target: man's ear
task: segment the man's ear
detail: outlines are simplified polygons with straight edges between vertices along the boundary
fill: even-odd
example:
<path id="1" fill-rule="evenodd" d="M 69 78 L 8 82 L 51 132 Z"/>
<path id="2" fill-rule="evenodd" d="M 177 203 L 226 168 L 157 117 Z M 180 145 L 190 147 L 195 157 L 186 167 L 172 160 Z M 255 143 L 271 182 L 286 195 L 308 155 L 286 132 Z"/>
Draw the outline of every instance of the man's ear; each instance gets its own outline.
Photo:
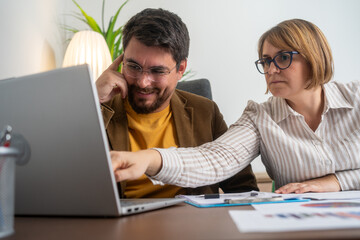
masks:
<path id="1" fill-rule="evenodd" d="M 180 64 L 179 68 L 177 72 L 178 78 L 178 80 L 180 80 L 185 72 L 187 65 L 187 59 L 183 60 L 182 60 Z"/>

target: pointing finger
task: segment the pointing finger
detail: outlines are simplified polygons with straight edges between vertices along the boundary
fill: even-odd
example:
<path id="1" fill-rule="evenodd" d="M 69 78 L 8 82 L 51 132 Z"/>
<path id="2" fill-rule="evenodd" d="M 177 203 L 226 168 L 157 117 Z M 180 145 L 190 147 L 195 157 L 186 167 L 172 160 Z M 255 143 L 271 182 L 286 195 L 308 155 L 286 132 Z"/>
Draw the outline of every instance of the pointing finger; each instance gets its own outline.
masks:
<path id="1" fill-rule="evenodd" d="M 119 66 L 123 60 L 123 54 L 120 55 L 120 56 L 116 58 L 113 62 L 108 68 L 108 69 L 116 71 L 118 70 Z"/>

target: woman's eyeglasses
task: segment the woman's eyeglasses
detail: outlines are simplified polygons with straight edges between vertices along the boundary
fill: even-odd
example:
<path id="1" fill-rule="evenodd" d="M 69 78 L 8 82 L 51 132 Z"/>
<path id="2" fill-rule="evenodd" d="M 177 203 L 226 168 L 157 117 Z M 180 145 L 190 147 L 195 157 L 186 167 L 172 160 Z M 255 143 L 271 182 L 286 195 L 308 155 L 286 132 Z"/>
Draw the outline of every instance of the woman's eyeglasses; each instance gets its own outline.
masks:
<path id="1" fill-rule="evenodd" d="M 270 66 L 271 62 L 274 62 L 275 66 L 279 69 L 283 70 L 288 68 L 291 65 L 293 57 L 293 54 L 299 54 L 299 52 L 295 51 L 290 51 L 286 52 L 282 52 L 278 54 L 271 59 L 272 58 L 263 58 L 256 61 L 255 62 L 256 67 L 258 71 L 262 74 L 264 74 L 268 73 Z"/>

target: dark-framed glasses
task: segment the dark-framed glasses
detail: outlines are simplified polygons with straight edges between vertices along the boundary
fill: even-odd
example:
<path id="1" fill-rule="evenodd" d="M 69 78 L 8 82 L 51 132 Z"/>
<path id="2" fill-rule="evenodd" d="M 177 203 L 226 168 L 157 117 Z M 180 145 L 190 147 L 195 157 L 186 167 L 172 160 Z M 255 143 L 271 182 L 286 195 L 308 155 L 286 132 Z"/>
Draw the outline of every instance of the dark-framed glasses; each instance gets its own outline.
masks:
<path id="1" fill-rule="evenodd" d="M 169 69 L 166 67 L 161 67 L 163 66 L 149 68 L 148 70 L 144 70 L 141 66 L 133 62 L 125 62 L 127 63 L 123 63 L 123 65 L 125 72 L 129 77 L 138 79 L 141 78 L 144 73 L 147 73 L 148 77 L 149 80 L 152 81 L 157 82 L 166 79 L 167 75 L 168 75 L 175 69 L 176 65 L 173 68 Z"/>
<path id="2" fill-rule="evenodd" d="M 291 65 L 293 58 L 293 54 L 299 54 L 299 52 L 295 51 L 289 51 L 285 52 L 282 52 L 278 54 L 271 59 L 270 57 L 268 58 L 262 58 L 254 62 L 258 71 L 262 74 L 264 74 L 268 73 L 270 66 L 271 63 L 273 62 L 277 68 L 282 70 L 286 69 Z"/>

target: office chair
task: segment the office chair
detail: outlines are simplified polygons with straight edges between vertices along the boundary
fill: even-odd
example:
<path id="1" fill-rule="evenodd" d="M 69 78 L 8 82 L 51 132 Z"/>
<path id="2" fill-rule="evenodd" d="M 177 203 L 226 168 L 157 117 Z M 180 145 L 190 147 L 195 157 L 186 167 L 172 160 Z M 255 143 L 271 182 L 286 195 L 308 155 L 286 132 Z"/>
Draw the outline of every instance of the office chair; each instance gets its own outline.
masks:
<path id="1" fill-rule="evenodd" d="M 178 82 L 177 86 L 176 88 L 181 90 L 196 94 L 202 96 L 203 96 L 211 100 L 212 100 L 212 96 L 211 85 L 208 79 L 203 78 L 201 79 L 191 80 Z"/>

